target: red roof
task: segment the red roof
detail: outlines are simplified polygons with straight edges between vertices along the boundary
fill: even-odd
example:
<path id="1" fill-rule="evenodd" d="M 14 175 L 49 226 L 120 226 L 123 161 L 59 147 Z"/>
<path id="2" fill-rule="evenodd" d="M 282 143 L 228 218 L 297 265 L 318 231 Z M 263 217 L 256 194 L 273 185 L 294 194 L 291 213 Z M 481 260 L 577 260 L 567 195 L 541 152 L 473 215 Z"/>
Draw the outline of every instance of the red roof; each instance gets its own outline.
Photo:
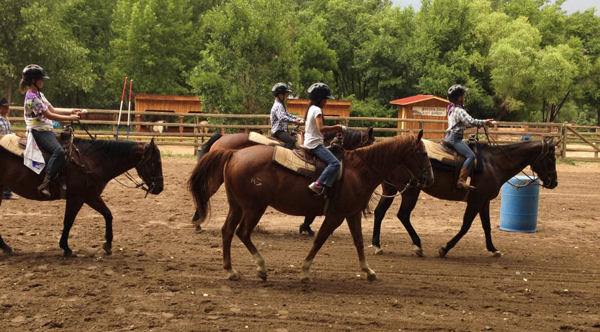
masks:
<path id="1" fill-rule="evenodd" d="M 415 103 L 431 99 L 435 99 L 450 103 L 449 102 L 449 101 L 443 98 L 438 97 L 433 95 L 417 95 L 409 97 L 408 97 L 391 101 L 390 102 L 391 104 L 402 105 L 412 104 Z"/>

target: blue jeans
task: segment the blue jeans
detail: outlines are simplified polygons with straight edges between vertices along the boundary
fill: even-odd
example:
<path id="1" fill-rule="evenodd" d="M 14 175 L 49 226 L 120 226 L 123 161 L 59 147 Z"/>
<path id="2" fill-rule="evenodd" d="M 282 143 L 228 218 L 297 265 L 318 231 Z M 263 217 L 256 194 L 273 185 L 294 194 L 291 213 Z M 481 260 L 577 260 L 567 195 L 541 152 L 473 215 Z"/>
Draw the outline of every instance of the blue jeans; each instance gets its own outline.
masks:
<path id="1" fill-rule="evenodd" d="M 5 185 L 3 192 L 3 198 L 7 198 L 11 196 L 12 194 L 11 190 L 7 187 Z"/>
<path id="2" fill-rule="evenodd" d="M 340 163 L 336 157 L 326 148 L 321 144 L 315 148 L 310 150 L 316 157 L 325 162 L 327 166 L 318 179 L 319 183 L 327 187 L 331 188 L 338 174 L 340 167 Z"/>
<path id="3" fill-rule="evenodd" d="M 56 138 L 56 134 L 52 131 L 36 130 L 31 130 L 31 134 L 32 134 L 39 148 L 51 153 L 51 155 L 47 163 L 46 168 L 46 173 L 50 175 L 51 178 L 54 178 L 62 168 L 64 161 L 65 152 L 64 150 Z"/>
<path id="4" fill-rule="evenodd" d="M 446 141 L 452 144 L 455 149 L 459 154 L 463 155 L 466 159 L 462 167 L 467 168 L 470 172 L 472 168 L 475 158 L 476 157 L 474 153 L 463 140 L 463 136 L 451 133 L 448 133 L 445 138 Z"/>

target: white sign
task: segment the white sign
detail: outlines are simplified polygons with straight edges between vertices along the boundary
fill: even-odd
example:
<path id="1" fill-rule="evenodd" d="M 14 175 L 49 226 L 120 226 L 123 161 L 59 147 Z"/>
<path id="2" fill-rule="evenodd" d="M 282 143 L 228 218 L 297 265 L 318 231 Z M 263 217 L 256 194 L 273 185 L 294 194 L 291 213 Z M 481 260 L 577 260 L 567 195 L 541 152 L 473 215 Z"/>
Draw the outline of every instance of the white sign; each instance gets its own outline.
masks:
<path id="1" fill-rule="evenodd" d="M 446 117 L 446 109 L 443 107 L 413 107 L 413 115 L 428 116 Z"/>

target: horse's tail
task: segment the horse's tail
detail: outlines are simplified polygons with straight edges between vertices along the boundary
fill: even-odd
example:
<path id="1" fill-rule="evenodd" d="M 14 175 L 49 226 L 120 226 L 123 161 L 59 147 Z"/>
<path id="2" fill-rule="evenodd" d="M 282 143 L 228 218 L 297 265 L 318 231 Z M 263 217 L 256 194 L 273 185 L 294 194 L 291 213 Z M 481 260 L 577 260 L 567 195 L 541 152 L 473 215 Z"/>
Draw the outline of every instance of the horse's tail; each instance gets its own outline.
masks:
<path id="1" fill-rule="evenodd" d="M 188 182 L 188 186 L 195 202 L 198 218 L 196 224 L 202 224 L 205 220 L 207 216 L 209 208 L 209 200 L 217 191 L 224 181 L 224 175 L 223 175 L 225 164 L 228 162 L 235 150 L 216 150 L 204 155 L 197 164 L 190 177 Z"/>
<path id="2" fill-rule="evenodd" d="M 211 137 L 207 142 L 202 145 L 201 153 L 200 157 L 204 156 L 205 154 L 209 152 L 213 144 L 224 135 L 220 134 L 222 133 L 217 133 Z"/>

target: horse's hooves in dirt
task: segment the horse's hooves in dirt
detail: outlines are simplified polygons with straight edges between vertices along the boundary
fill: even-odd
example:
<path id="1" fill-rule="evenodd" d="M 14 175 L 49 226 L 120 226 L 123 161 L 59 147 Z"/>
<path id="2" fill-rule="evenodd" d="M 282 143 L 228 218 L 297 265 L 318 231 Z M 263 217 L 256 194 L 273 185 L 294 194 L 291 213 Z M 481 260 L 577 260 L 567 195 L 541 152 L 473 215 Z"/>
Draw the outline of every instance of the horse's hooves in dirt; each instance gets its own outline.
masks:
<path id="1" fill-rule="evenodd" d="M 310 227 L 310 225 L 302 224 L 301 224 L 299 228 L 299 233 L 301 234 L 305 233 L 309 236 L 312 237 L 316 234 L 314 232 Z"/>
<path id="2" fill-rule="evenodd" d="M 198 234 L 202 233 L 205 231 L 200 227 L 202 226 L 196 226 L 195 229 L 195 233 Z"/>
<path id="3" fill-rule="evenodd" d="M 367 276 L 367 280 L 369 281 L 373 281 L 377 280 L 377 275 L 373 273 L 374 274 L 368 274 Z"/>
<path id="4" fill-rule="evenodd" d="M 9 255 L 15 252 L 13 250 L 10 246 L 6 245 L 2 247 L 2 250 L 4 254 L 8 254 Z"/>
<path id="5" fill-rule="evenodd" d="M 64 257 L 67 258 L 76 258 L 77 256 L 73 251 L 69 250 L 70 251 L 65 251 L 64 253 Z"/>
<path id="6" fill-rule="evenodd" d="M 257 273 L 260 278 L 264 281 L 268 280 L 267 279 L 267 273 L 264 271 L 258 271 Z"/>
<path id="7" fill-rule="evenodd" d="M 241 279 L 240 275 L 235 271 L 231 272 L 230 272 L 228 276 L 228 279 L 232 281 L 237 281 Z"/>
<path id="8" fill-rule="evenodd" d="M 305 284 L 311 283 L 313 282 L 311 278 L 309 277 L 303 276 L 305 277 L 302 277 L 300 281 Z"/>
<path id="9" fill-rule="evenodd" d="M 105 250 L 106 255 L 111 255 L 112 253 L 112 245 L 105 243 L 103 245 L 104 252 Z"/>
<path id="10" fill-rule="evenodd" d="M 375 254 L 376 255 L 383 255 L 384 253 L 383 249 L 379 248 L 381 247 L 376 247 Z"/>
<path id="11" fill-rule="evenodd" d="M 440 258 L 444 258 L 446 257 L 447 251 L 444 247 L 440 247 L 438 253 L 439 251 L 439 254 Z"/>
<path id="12" fill-rule="evenodd" d="M 413 249 L 415 253 L 418 257 L 424 257 L 422 248 L 419 247 L 415 245 Z"/>
<path id="13" fill-rule="evenodd" d="M 492 257 L 501 257 L 502 255 L 500 251 L 496 250 L 497 251 L 492 252 Z"/>

